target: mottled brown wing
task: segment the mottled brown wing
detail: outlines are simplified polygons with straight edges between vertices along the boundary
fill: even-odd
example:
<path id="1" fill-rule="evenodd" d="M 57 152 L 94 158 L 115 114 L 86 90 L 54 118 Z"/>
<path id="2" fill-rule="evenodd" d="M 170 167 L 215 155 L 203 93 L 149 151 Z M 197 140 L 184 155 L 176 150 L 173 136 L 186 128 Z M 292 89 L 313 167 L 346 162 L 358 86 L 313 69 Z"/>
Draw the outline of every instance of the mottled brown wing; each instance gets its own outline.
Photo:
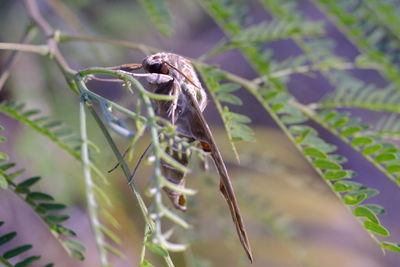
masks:
<path id="1" fill-rule="evenodd" d="M 252 253 L 243 221 L 238 205 L 230 178 L 220 152 L 218 148 L 208 125 L 193 95 L 186 90 L 186 88 L 182 88 L 182 93 L 185 94 L 187 103 L 187 108 L 184 116 L 180 116 L 180 120 L 186 120 L 186 122 L 178 122 L 178 131 L 179 129 L 179 124 L 190 125 L 190 129 L 186 129 L 182 134 L 187 135 L 207 144 L 210 150 L 211 155 L 221 179 L 220 184 L 220 190 L 227 202 L 240 239 L 240 241 L 245 250 L 250 261 L 253 262 Z"/>

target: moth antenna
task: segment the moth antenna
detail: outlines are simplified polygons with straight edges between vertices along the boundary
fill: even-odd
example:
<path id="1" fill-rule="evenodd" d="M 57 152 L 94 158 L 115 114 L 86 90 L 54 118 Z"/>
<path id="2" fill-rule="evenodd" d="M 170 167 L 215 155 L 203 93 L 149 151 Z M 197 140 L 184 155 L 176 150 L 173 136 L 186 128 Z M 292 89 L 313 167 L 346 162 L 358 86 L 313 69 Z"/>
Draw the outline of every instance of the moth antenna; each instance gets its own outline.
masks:
<path id="1" fill-rule="evenodd" d="M 108 170 L 108 173 L 110 173 L 114 171 L 120 164 L 120 162 L 118 162 L 112 169 Z M 128 146 L 128 147 L 123 154 L 123 158 L 125 158 L 127 154 L 130 149 L 130 146 Z"/>
<path id="2" fill-rule="evenodd" d="M 138 168 L 143 160 L 148 151 L 152 144 L 151 142 L 147 147 L 145 151 L 142 154 L 137 163 L 131 176 L 130 176 L 128 184 L 132 184 L 130 183 L 132 182 L 135 175 L 138 169 Z"/>
<path id="3" fill-rule="evenodd" d="M 130 71 L 141 69 L 143 66 L 142 64 L 136 63 L 133 63 L 129 64 L 125 64 L 121 65 L 119 69 L 121 70 Z"/>
<path id="4" fill-rule="evenodd" d="M 164 61 L 162 62 L 166 64 L 175 70 L 183 76 L 187 80 L 193 85 L 197 88 L 199 89 L 203 89 L 198 86 L 189 78 L 181 71 L 177 68 L 169 63 L 169 62 Z"/>

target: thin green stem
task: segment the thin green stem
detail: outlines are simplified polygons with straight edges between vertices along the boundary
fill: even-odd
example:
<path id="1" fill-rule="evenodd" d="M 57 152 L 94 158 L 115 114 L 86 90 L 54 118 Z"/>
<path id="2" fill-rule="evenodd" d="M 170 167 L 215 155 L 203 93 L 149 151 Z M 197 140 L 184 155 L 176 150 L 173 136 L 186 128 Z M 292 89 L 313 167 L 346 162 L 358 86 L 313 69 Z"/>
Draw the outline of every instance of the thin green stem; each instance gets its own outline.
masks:
<path id="1" fill-rule="evenodd" d="M 305 115 L 312 120 L 333 134 L 342 141 L 348 145 L 353 149 L 359 153 L 386 176 L 393 182 L 398 186 L 400 186 L 400 185 L 397 181 L 396 177 L 392 174 L 386 172 L 386 170 L 384 166 L 376 162 L 374 158 L 373 157 L 369 155 L 365 155 L 362 153 L 362 149 L 352 145 L 352 144 L 351 140 L 343 136 L 340 132 L 335 129 L 330 127 L 321 119 L 315 114 L 314 110 L 312 110 L 306 106 L 291 101 L 289 104 L 301 110 L 303 113 Z"/>
<path id="2" fill-rule="evenodd" d="M 146 95 L 155 100 L 162 100 L 171 101 L 175 99 L 175 97 L 173 96 L 158 94 L 152 93 L 144 89 L 144 88 L 141 84 L 137 79 L 133 78 L 133 76 L 144 77 L 151 74 L 135 74 L 120 70 L 115 70 L 104 68 L 89 68 L 91 69 L 82 70 L 77 73 L 82 77 L 94 74 L 105 74 L 110 75 L 116 77 L 121 80 L 134 84 L 137 89 L 142 93 Z"/>
<path id="3" fill-rule="evenodd" d="M 39 54 L 43 56 L 49 55 L 50 51 L 47 45 L 35 45 L 16 43 L 6 43 L 2 42 L 4 43 L 0 43 L 0 50 L 7 50 L 14 51 L 27 52 Z"/>
<path id="4" fill-rule="evenodd" d="M 0 90 L 3 88 L 7 80 L 10 75 L 11 71 L 19 57 L 19 51 L 13 51 L 7 59 L 4 65 L 3 70 L 0 77 Z M 36 29 L 33 24 L 29 25 L 28 25 L 21 39 L 20 38 L 20 43 L 24 44 L 30 42 L 36 34 Z"/>
<path id="5" fill-rule="evenodd" d="M 130 171 L 123 157 L 119 151 L 115 143 L 109 133 L 107 129 L 96 112 L 92 106 L 88 106 L 89 111 L 90 111 L 99 127 L 106 139 L 114 154 L 117 158 L 120 165 L 129 184 L 132 191 L 136 197 L 143 216 L 145 220 L 147 225 L 149 225 L 150 230 L 153 231 L 154 229 L 153 222 L 149 217 L 147 208 L 140 194 L 134 181 L 130 179 L 131 175 Z"/>
<path id="6" fill-rule="evenodd" d="M 122 40 L 107 39 L 105 38 L 91 36 L 87 35 L 77 34 L 74 35 L 65 33 L 63 32 L 59 32 L 59 41 L 62 42 L 86 42 L 103 43 L 121 47 L 129 49 L 138 50 L 148 55 L 152 53 L 160 52 L 163 51 L 157 48 L 154 48 L 144 44 L 140 44 L 133 42 Z"/>
<path id="7" fill-rule="evenodd" d="M 0 256 L 0 263 L 4 264 L 5 267 L 12 267 L 14 266 L 10 263 L 4 258 Z"/>
<path id="8" fill-rule="evenodd" d="M 385 111 L 400 114 L 400 106 L 391 104 L 375 103 L 352 102 L 348 101 L 331 101 L 327 100 L 329 101 L 319 103 L 311 104 L 313 107 L 318 108 L 358 108 L 375 111 Z"/>
<path id="9" fill-rule="evenodd" d="M 101 266 L 105 267 L 109 265 L 107 254 L 104 244 L 105 244 L 104 236 L 100 229 L 101 224 L 98 215 L 97 210 L 98 204 L 96 200 L 95 195 L 94 189 L 95 185 L 92 179 L 91 172 L 88 143 L 86 121 L 85 103 L 82 100 L 80 103 L 80 127 L 82 143 L 82 156 L 83 170 L 85 179 L 86 189 L 87 204 L 91 223 L 93 231 L 95 236 L 97 248 L 99 252 Z"/>
<path id="10" fill-rule="evenodd" d="M 354 63 L 350 62 L 340 62 L 328 65 L 323 63 L 318 63 L 291 68 L 284 69 L 274 72 L 272 72 L 267 75 L 262 76 L 255 79 L 252 81 L 256 84 L 260 84 L 267 81 L 272 78 L 280 78 L 289 76 L 295 74 L 302 74 L 311 72 L 315 71 L 322 72 L 333 69 L 336 70 L 345 70 L 356 69 L 356 68 L 360 69 L 360 67 L 356 66 Z"/>

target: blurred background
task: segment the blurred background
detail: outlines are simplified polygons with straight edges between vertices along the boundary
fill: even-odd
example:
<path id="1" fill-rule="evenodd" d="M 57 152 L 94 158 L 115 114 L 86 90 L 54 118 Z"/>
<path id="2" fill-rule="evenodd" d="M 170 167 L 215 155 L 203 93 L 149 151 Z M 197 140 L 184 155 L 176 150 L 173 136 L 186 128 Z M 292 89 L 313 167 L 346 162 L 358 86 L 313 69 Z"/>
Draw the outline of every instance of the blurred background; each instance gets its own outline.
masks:
<path id="1" fill-rule="evenodd" d="M 399 266 L 400 255 L 390 252 L 384 254 L 350 213 L 300 155 L 256 100 L 243 90 L 237 95 L 245 102 L 242 107 L 232 109 L 251 117 L 257 142 L 239 144 L 240 164 L 236 162 L 221 121 L 211 101 L 205 111 L 205 117 L 210 123 L 231 175 L 252 245 L 255 261 L 254 266 L 292 267 L 299 266 L 327 266 L 366 267 Z M 82 262 L 69 258 L 41 222 L 20 199 L 6 190 L 0 189 L 0 219 L 6 222 L 0 233 L 17 230 L 19 234 L 14 243 L 32 243 L 35 254 L 42 255 L 40 263 L 55 262 L 57 266 L 99 266 L 98 256 L 87 216 L 85 191 L 82 171 L 79 163 L 55 145 L 32 130 L 0 113 L 0 124 L 6 128 L 2 133 L 9 141 L 0 144 L 0 151 L 7 153 L 18 166 L 26 168 L 26 177 L 39 175 L 44 178 L 37 186 L 38 190 L 49 192 L 61 202 L 67 204 L 70 218 L 65 224 L 77 232 L 77 239 L 87 247 L 86 260 Z M 41 11 L 54 27 L 70 33 L 82 33 L 112 39 L 120 39 L 144 44 L 192 58 L 206 54 L 223 36 L 222 31 L 195 1 L 183 0 L 168 1 L 175 18 L 173 37 L 164 37 L 156 30 L 137 1 L 39 0 Z M 207 174 L 199 169 L 194 162 L 191 167 L 195 170 L 187 178 L 189 188 L 198 189 L 198 194 L 190 198 L 188 210 L 183 216 L 194 226 L 191 230 L 178 230 L 174 240 L 192 244 L 186 253 L 172 253 L 176 266 L 250 266 L 238 240 L 227 206 L 219 191 L 218 175 L 213 167 Z M 47 58 L 26 53 L 21 54 L 5 87 L 0 92 L 0 100 L 25 102 L 29 108 L 38 108 L 53 118 L 61 120 L 79 132 L 79 97 L 70 91 L 56 64 Z M 120 169 L 106 175 L 111 184 L 103 188 L 112 199 L 113 205 L 111 211 L 121 226 L 116 231 L 123 241 L 120 247 L 126 259 L 112 258 L 116 266 L 137 266 L 142 243 L 144 222 L 135 200 Z M 398 224 L 400 218 L 398 189 L 376 169 L 331 135 L 321 130 L 321 138 L 339 146 L 339 152 L 350 158 L 347 167 L 360 173 L 356 178 L 368 186 L 387 192 L 373 198 L 374 203 L 382 204 L 389 212 L 381 220 L 391 231 L 393 241 L 400 240 Z M 146 55 L 140 52 L 103 44 L 89 44 L 81 42 L 71 42 L 60 45 L 62 52 L 73 68 L 78 69 L 94 66 L 112 66 L 128 63 L 140 63 Z M 1 0 L 0 5 L 0 42 L 18 42 L 29 20 L 21 1 Z M 311 76 L 293 75 L 289 83 L 289 91 L 300 101 L 307 104 L 317 101 L 332 89 L 319 74 Z M 312 20 L 324 21 L 327 35 L 335 40 L 335 52 L 351 61 L 358 54 L 357 50 L 313 4 L 307 1 L 298 1 L 300 8 Z M 255 78 L 256 74 L 237 51 L 230 51 L 211 58 L 207 62 L 246 78 Z M 102 150 L 96 157 L 96 163 L 105 174 L 117 162 L 95 124 L 89 120 L 89 136 Z M 110 83 L 91 82 L 90 87 L 103 96 L 132 108 L 131 95 L 117 85 Z M 300 49 L 290 40 L 269 43 L 277 59 L 284 59 L 300 53 Z M 270 17 L 257 1 L 248 1 L 248 12 L 253 19 L 250 23 L 262 21 Z M 352 73 L 363 80 L 381 86 L 385 85 L 384 79 L 373 71 L 359 70 Z M 143 164 L 135 180 L 143 192 L 152 174 L 151 166 Z M 351 110 L 351 112 L 369 122 L 376 122 L 375 114 Z M 165 266 L 159 256 L 147 251 L 147 258 L 156 266 Z M 122 152 L 130 141 L 114 134 Z M 10 53 L 0 51 L 0 67 L 5 61 Z M 32 43 L 42 43 L 44 38 L 39 32 Z M 141 142 L 137 151 L 144 151 L 148 142 Z M 140 154 L 131 163 L 132 169 Z"/>

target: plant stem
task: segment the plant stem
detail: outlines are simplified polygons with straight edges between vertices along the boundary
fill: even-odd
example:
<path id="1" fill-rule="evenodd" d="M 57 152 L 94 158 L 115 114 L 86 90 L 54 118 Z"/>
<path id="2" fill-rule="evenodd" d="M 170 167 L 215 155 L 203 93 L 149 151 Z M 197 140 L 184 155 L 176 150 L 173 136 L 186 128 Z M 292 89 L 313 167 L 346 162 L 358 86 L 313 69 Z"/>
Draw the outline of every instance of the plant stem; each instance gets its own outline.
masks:
<path id="1" fill-rule="evenodd" d="M 105 243 L 103 234 L 100 229 L 100 223 L 97 211 L 98 204 L 97 203 L 94 192 L 94 187 L 95 185 L 92 179 L 90 168 L 90 164 L 88 142 L 87 136 L 86 119 L 85 104 L 82 100 L 80 103 L 80 127 L 82 142 L 82 149 L 81 147 L 82 155 L 83 171 L 84 173 L 86 188 L 87 204 L 93 231 L 95 236 L 97 248 L 99 252 L 101 266 L 106 267 L 109 263 L 107 258 L 107 254 L 104 245 Z"/>
<path id="2" fill-rule="evenodd" d="M 79 34 L 81 35 L 75 35 L 69 34 L 62 32 L 60 32 L 59 39 L 60 42 L 73 42 L 75 41 L 86 42 L 103 43 L 130 49 L 137 50 L 141 51 L 147 55 L 158 52 L 161 52 L 162 50 L 145 45 L 123 40 L 119 40 L 109 39 Z"/>
<path id="3" fill-rule="evenodd" d="M 0 91 L 3 87 L 7 80 L 10 75 L 12 69 L 19 57 L 19 55 L 18 51 L 13 51 L 7 59 L 4 65 L 3 71 L 0 78 Z M 22 44 L 28 43 L 32 40 L 36 33 L 35 27 L 32 25 L 28 25 L 26 30 L 19 43 Z"/>
<path id="4" fill-rule="evenodd" d="M 350 62 L 340 62 L 330 65 L 326 65 L 325 66 L 323 62 L 320 64 L 315 64 L 307 65 L 291 68 L 289 68 L 269 73 L 268 75 L 262 76 L 253 80 L 254 84 L 260 84 L 267 81 L 272 78 L 279 78 L 289 76 L 293 74 L 301 74 L 308 73 L 313 71 L 317 71 L 321 72 L 332 69 L 339 70 L 348 70 L 358 68 L 354 63 Z"/>
<path id="5" fill-rule="evenodd" d="M 47 45 L 35 45 L 16 43 L 0 43 L 0 50 L 5 50 L 18 51 L 25 52 L 36 53 L 44 56 L 49 54 L 51 52 L 50 51 Z"/>

